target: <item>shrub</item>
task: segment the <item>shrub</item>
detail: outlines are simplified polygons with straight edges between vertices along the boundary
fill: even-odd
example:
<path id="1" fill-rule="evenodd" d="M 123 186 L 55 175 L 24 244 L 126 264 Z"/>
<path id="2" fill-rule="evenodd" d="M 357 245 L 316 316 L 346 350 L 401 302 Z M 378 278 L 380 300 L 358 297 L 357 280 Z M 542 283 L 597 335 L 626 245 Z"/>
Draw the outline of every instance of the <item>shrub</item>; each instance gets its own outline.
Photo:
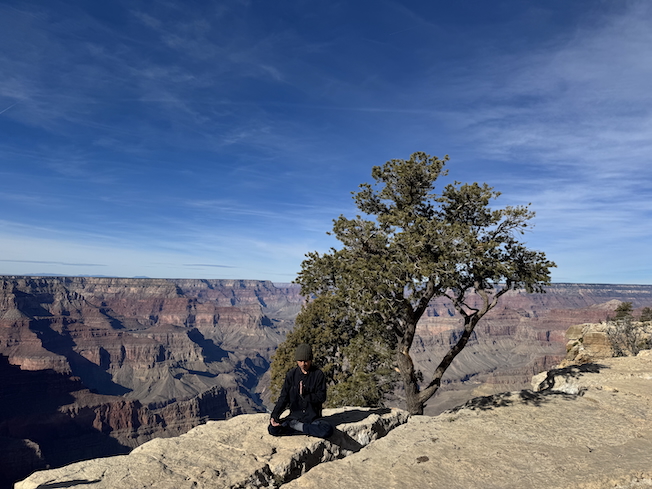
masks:
<path id="1" fill-rule="evenodd" d="M 615 356 L 637 355 L 640 350 L 650 348 L 649 334 L 647 336 L 642 324 L 635 324 L 631 317 L 626 317 L 623 319 L 614 320 L 608 322 L 606 332 L 609 339 Z"/>

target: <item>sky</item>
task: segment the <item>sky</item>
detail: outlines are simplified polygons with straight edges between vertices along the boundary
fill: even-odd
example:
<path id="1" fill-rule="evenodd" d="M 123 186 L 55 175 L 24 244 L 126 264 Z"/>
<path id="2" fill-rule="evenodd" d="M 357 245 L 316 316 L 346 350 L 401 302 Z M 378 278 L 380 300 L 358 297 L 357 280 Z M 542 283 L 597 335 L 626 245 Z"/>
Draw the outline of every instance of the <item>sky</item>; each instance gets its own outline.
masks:
<path id="1" fill-rule="evenodd" d="M 632 284 L 652 284 L 652 2 L 621 0 L 487 0 L 448 1 L 163 0 L 155 2 L 136 0 L 0 0 L 0 274 L 242 279 L 290 282 L 295 278 L 306 252 L 325 251 L 339 243 L 326 234 L 336 216 L 357 214 L 350 194 L 363 182 L 371 182 L 371 167 L 421 151 L 441 157 L 450 155 L 448 181 L 485 182 L 502 193 L 496 206 L 531 204 L 534 226 L 522 239 L 558 264 L 552 272 L 552 282 Z"/>

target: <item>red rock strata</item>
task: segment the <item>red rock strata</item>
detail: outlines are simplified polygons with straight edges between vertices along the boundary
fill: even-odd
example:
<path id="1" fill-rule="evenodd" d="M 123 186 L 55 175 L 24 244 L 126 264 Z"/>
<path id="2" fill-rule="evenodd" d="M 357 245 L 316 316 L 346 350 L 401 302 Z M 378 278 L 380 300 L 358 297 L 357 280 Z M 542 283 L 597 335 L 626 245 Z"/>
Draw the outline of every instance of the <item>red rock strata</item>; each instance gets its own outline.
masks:
<path id="1" fill-rule="evenodd" d="M 132 279 L 64 277 L 0 277 L 0 354 L 9 360 L 0 364 L 5 379 L 0 388 L 0 399 L 13 408 L 0 412 L 0 440 L 16 443 L 35 456 L 25 458 L 29 466 L 48 463 L 57 465 L 79 459 L 121 453 L 154 437 L 178 435 L 208 419 L 218 419 L 264 410 L 263 400 L 267 400 L 266 376 L 271 354 L 291 328 L 303 301 L 296 286 L 276 286 L 266 281 Z M 510 390 L 520 387 L 534 374 L 557 363 L 565 353 L 564 331 L 575 323 L 603 321 L 620 301 L 632 301 L 636 308 L 652 305 L 652 286 L 559 284 L 549 287 L 547 295 L 510 292 L 480 324 L 471 342 L 451 367 L 442 391 L 429 406 L 432 413 L 468 397 L 477 390 Z M 448 301 L 436 299 L 421 322 L 413 350 L 416 363 L 427 378 L 451 342 L 455 341 L 461 320 Z"/>

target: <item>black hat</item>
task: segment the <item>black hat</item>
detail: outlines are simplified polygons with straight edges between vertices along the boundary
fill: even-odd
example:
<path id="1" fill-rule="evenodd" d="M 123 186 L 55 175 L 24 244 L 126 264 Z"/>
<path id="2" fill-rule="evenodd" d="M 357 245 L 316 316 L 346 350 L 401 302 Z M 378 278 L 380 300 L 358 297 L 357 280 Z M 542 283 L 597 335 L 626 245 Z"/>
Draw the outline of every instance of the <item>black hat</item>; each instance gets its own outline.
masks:
<path id="1" fill-rule="evenodd" d="M 307 361 L 313 359 L 313 354 L 310 345 L 303 343 L 305 344 L 300 344 L 297 348 L 295 352 L 295 361 Z"/>

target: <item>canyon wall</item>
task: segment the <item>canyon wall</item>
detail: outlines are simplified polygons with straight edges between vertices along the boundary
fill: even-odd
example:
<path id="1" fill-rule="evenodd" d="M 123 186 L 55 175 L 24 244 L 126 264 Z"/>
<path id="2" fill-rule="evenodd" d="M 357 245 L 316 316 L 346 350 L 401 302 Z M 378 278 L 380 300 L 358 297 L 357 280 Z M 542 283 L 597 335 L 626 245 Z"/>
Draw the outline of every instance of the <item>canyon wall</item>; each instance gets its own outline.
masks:
<path id="1" fill-rule="evenodd" d="M 298 286 L 273 284 L 265 281 L 133 279 L 66 277 L 1 277 L 0 282 L 0 367 L 2 404 L 10 407 L 0 411 L 0 448 L 18 443 L 29 456 L 24 458 L 30 469 L 47 464 L 55 466 L 86 458 L 125 453 L 153 437 L 176 436 L 210 419 L 226 419 L 238 414 L 262 412 L 269 403 L 267 375 L 271 354 L 292 327 L 303 302 Z M 481 322 L 468 346 L 452 365 L 440 393 L 429 403 L 426 413 L 435 414 L 475 396 L 522 388 L 531 376 L 559 362 L 565 353 L 564 331 L 572 324 L 603 321 L 621 301 L 631 301 L 636 309 L 652 305 L 652 286 L 555 284 L 545 294 L 507 293 L 497 308 Z M 419 325 L 413 355 L 426 380 L 457 335 L 461 320 L 447 300 L 434 300 Z"/>
<path id="2" fill-rule="evenodd" d="M 277 288 L 271 282 L 220 280 L 172 280 L 62 277 L 3 277 L 0 282 L 0 399 L 5 407 L 0 412 L 0 449 L 19 442 L 29 457 L 23 457 L 25 469 L 12 465 L 17 470 L 31 470 L 34 466 L 59 465 L 80 459 L 123 453 L 155 437 L 178 435 L 210 419 L 225 419 L 239 414 L 263 412 L 259 382 L 269 366 L 270 356 L 293 324 L 302 302 L 296 288 Z"/>

